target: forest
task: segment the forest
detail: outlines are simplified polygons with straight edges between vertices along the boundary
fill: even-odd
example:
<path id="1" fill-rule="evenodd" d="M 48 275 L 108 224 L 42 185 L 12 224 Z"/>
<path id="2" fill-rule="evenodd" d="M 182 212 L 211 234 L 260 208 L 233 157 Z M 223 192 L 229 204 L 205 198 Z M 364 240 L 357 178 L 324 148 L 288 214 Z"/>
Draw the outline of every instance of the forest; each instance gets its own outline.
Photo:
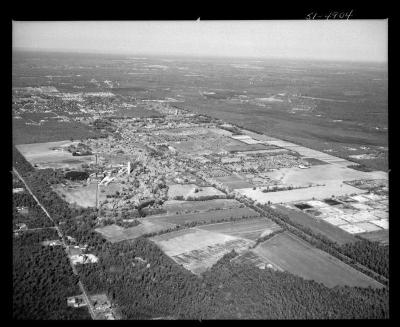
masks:
<path id="1" fill-rule="evenodd" d="M 13 242 L 13 310 L 12 315 L 14 319 L 91 319 L 86 307 L 80 308 L 71 308 L 67 306 L 67 297 L 79 294 L 78 277 L 74 275 L 70 266 L 64 249 L 60 246 L 44 246 L 40 244 L 40 241 L 58 239 L 56 231 L 49 229 L 39 231 L 27 232 L 15 238 Z"/>
<path id="2" fill-rule="evenodd" d="M 39 207 L 30 194 L 25 192 L 21 194 L 13 194 L 13 224 L 24 223 L 30 228 L 35 228 L 48 227 L 53 226 L 51 222 L 44 213 L 42 209 Z M 27 214 L 23 214 L 17 211 L 17 207 L 23 207 L 27 208 L 28 212 Z"/>
<path id="3" fill-rule="evenodd" d="M 267 217 L 281 225 L 284 221 L 286 227 L 293 233 L 320 249 L 327 252 L 345 262 L 351 265 L 358 270 L 362 269 L 356 264 L 359 263 L 370 269 L 374 272 L 379 274 L 389 279 L 389 246 L 382 245 L 378 242 L 373 242 L 362 239 L 352 244 L 340 245 L 330 240 L 323 235 L 315 232 L 304 226 L 291 221 L 285 214 L 275 211 L 268 206 L 264 204 L 263 209 Z M 365 269 L 362 272 L 374 278 L 378 277 Z M 386 283 L 384 280 L 378 278 L 379 282 Z M 349 257 L 350 259 L 345 259 L 342 255 Z"/>
<path id="4" fill-rule="evenodd" d="M 98 265 L 78 265 L 79 276 L 90 293 L 106 292 L 113 303 L 117 304 L 121 315 L 126 319 L 142 319 L 171 316 L 182 319 L 212 319 L 216 318 L 263 319 L 350 318 L 385 318 L 389 317 L 388 289 L 341 287 L 329 288 L 313 281 L 308 281 L 286 272 L 278 272 L 268 269 L 264 270 L 229 261 L 235 254 L 229 253 L 201 277 L 196 276 L 177 264 L 152 242 L 144 237 L 131 241 L 110 244 L 93 230 L 97 213 L 92 209 L 73 209 L 51 190 L 49 179 L 51 172 L 46 170 L 33 172 L 23 160 L 17 157 L 18 164 L 14 163 L 19 171 L 23 173 L 32 190 L 60 225 L 65 234 L 73 236 L 80 244 L 87 243 L 95 255 L 99 257 Z M 65 296 L 69 290 L 74 291 L 74 277 L 63 263 L 67 259 L 61 247 L 21 246 L 21 239 L 15 241 L 14 260 L 14 285 L 17 285 L 14 298 L 16 303 L 24 303 L 23 291 L 34 292 L 36 283 L 45 285 L 58 282 L 64 283 L 65 287 L 55 287 L 54 295 Z M 57 307 L 55 315 L 69 315 L 68 308 L 64 310 L 59 300 L 50 296 L 44 286 L 39 299 L 28 298 L 32 303 L 36 301 L 29 310 L 24 311 L 22 304 L 15 310 L 21 317 L 46 315 L 38 307 Z M 374 263 L 378 264 L 378 255 L 383 253 L 372 245 L 363 259 L 357 257 L 367 244 L 351 245 L 342 252 L 372 267 Z M 287 219 L 266 206 L 267 217 L 281 223 Z M 331 248 L 323 239 L 315 238 L 321 247 Z M 48 279 L 39 278 L 35 275 L 38 271 Z M 146 263 L 138 262 L 136 257 L 144 259 Z M 28 267 L 32 267 L 32 272 L 26 273 Z M 23 284 L 25 288 L 20 288 L 17 284 Z M 386 261 L 385 257 L 381 255 L 381 260 Z M 53 262 L 55 257 L 59 266 Z M 54 299 L 50 303 L 47 299 Z"/>
<path id="5" fill-rule="evenodd" d="M 196 276 L 174 262 L 161 251 L 157 246 L 147 239 L 141 238 L 134 241 L 113 244 L 105 243 L 101 249 L 100 260 L 97 267 L 87 265 L 81 266 L 79 272 L 90 292 L 106 292 L 112 301 L 117 303 L 122 315 L 128 319 L 144 319 L 154 317 L 172 316 L 179 319 L 278 319 L 351 318 L 388 318 L 388 290 L 384 289 L 341 287 L 329 288 L 313 281 L 308 281 L 288 273 L 276 272 L 270 269 L 262 270 L 251 266 L 234 263 L 229 260 L 235 255 L 228 254 L 201 277 Z M 135 261 L 136 256 L 147 261 L 143 264 Z M 145 263 L 151 263 L 148 269 Z"/>

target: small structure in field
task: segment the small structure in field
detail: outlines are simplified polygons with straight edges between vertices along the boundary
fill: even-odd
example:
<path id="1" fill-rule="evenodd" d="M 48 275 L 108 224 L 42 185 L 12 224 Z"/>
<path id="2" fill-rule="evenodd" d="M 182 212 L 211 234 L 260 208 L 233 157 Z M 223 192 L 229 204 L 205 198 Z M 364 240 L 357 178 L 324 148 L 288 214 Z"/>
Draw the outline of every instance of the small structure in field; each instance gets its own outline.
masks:
<path id="1" fill-rule="evenodd" d="M 76 255 L 71 255 L 70 258 L 72 262 L 74 265 L 81 264 L 95 263 L 99 260 L 98 259 L 95 255 L 91 254 L 78 254 Z"/>
<path id="2" fill-rule="evenodd" d="M 78 295 L 76 296 L 68 297 L 67 300 L 67 304 L 68 306 L 77 308 L 82 307 L 87 305 L 86 301 L 84 299 L 83 295 Z"/>

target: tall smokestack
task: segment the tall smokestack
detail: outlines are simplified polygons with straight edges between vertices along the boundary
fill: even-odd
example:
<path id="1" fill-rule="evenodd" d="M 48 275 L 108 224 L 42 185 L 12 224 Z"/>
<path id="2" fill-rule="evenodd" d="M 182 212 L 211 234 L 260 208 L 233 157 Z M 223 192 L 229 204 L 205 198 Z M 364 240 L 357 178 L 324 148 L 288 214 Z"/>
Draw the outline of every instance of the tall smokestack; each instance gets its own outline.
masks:
<path id="1" fill-rule="evenodd" d="M 131 169 L 131 164 L 129 160 L 128 162 L 127 169 L 128 175 L 130 175 Z"/>

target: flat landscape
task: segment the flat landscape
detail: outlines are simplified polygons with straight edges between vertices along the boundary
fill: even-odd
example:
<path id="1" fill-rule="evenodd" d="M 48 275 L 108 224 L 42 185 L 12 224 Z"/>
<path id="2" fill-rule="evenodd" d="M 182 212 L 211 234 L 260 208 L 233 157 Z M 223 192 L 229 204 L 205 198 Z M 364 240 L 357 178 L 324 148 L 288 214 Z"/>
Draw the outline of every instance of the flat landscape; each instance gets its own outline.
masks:
<path id="1" fill-rule="evenodd" d="M 361 237 L 371 241 L 376 241 L 381 243 L 384 245 L 389 245 L 389 231 L 387 230 L 377 230 L 379 231 L 374 231 L 365 233 L 357 234 Z"/>
<path id="2" fill-rule="evenodd" d="M 198 229 L 187 229 L 183 231 L 173 232 L 163 235 L 151 238 L 162 250 L 176 262 L 183 265 L 187 269 L 196 274 L 200 274 L 210 268 L 225 254 L 234 249 L 239 253 L 245 250 L 253 244 L 253 241 L 243 239 L 224 234 Z"/>
<path id="3" fill-rule="evenodd" d="M 239 221 L 231 222 L 227 222 L 212 224 L 197 227 L 198 229 L 216 232 L 224 234 L 238 237 L 255 241 L 259 238 L 269 235 L 273 232 L 281 230 L 281 227 L 267 218 L 263 217 L 261 218 L 255 218 L 247 219 Z"/>
<path id="4" fill-rule="evenodd" d="M 265 193 L 260 189 L 253 190 L 252 188 L 238 189 L 237 192 L 263 204 L 270 202 L 273 203 L 284 203 L 298 201 L 302 200 L 321 199 L 329 197 L 333 195 L 342 196 L 340 195 L 358 194 L 367 192 L 345 184 L 339 181 L 326 181 L 324 186 L 314 186 L 306 188 L 272 192 Z"/>
<path id="5" fill-rule="evenodd" d="M 133 227 L 125 228 L 119 226 L 114 224 L 99 228 L 94 229 L 112 243 L 119 242 L 127 240 L 132 240 L 146 234 L 155 233 L 169 229 L 175 227 L 175 225 L 167 222 L 157 222 L 156 224 L 149 221 L 143 221 L 138 225 Z"/>
<path id="6" fill-rule="evenodd" d="M 166 222 L 176 224 L 182 224 L 196 222 L 215 222 L 226 219 L 241 218 L 245 218 L 256 217 L 260 215 L 253 210 L 249 208 L 245 207 L 246 208 L 235 208 L 219 210 L 215 210 L 206 212 L 183 214 L 177 214 L 173 215 L 150 217 L 144 219 L 155 223 L 162 222 Z"/>
<path id="7" fill-rule="evenodd" d="M 373 287 L 380 288 L 384 286 L 371 278 L 361 273 L 328 254 L 322 251 L 312 247 L 292 234 L 285 232 L 274 236 L 270 239 L 257 246 L 253 251 L 262 258 L 266 259 L 268 263 L 271 262 L 279 268 L 300 276 L 306 279 L 311 279 L 330 287 L 341 285 L 364 287 Z"/>
<path id="8" fill-rule="evenodd" d="M 213 199 L 215 200 L 197 201 L 187 201 L 173 200 L 169 200 L 163 203 L 163 207 L 166 209 L 168 214 L 172 214 L 188 212 L 197 212 L 226 209 L 238 208 L 244 205 L 234 199 Z"/>
<path id="9" fill-rule="evenodd" d="M 327 237 L 332 241 L 336 242 L 341 245 L 348 243 L 353 243 L 357 241 L 357 240 L 354 236 L 335 226 L 321 219 L 311 217 L 305 213 L 296 210 L 290 209 L 280 205 L 276 205 L 277 210 L 288 216 L 290 220 L 309 228 L 314 232 L 319 233 Z"/>
<path id="10" fill-rule="evenodd" d="M 97 316 L 103 319 L 157 319 L 161 318 L 186 319 L 355 318 L 379 318 L 388 316 L 389 256 L 389 202 L 387 89 L 388 75 L 386 67 L 380 64 L 243 58 L 197 58 L 29 52 L 17 51 L 13 56 L 12 118 L 13 122 L 13 167 L 26 181 L 13 177 L 13 243 L 20 244 L 33 230 L 51 227 L 48 237 L 35 251 L 35 258 L 56 253 L 58 261 L 68 266 L 68 258 L 53 239 L 56 231 L 64 235 L 68 253 L 76 252 L 76 271 L 69 282 L 84 284 Z M 68 313 L 82 305 L 91 309 L 80 290 L 75 289 L 73 294 L 59 292 L 65 308 L 68 294 Z M 16 302 L 24 304 L 22 288 Z"/>
<path id="11" fill-rule="evenodd" d="M 65 150 L 69 145 L 75 145 L 80 142 L 62 141 L 58 142 L 35 143 L 31 144 L 21 144 L 16 146 L 17 148 L 32 165 L 37 165 L 37 167 L 41 169 L 48 168 L 80 168 L 84 164 L 94 163 L 95 159 L 94 155 L 82 156 L 74 156 L 69 152 Z"/>

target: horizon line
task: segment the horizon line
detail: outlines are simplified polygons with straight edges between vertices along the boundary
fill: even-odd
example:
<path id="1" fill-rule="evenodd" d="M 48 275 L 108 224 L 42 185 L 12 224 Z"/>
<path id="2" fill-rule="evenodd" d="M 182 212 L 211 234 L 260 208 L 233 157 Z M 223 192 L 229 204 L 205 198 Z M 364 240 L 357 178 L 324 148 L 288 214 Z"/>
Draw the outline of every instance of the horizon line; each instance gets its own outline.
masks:
<path id="1" fill-rule="evenodd" d="M 388 64 L 388 60 L 381 61 L 377 60 L 355 60 L 336 58 L 329 59 L 325 58 L 299 57 L 285 57 L 267 56 L 263 57 L 259 56 L 237 56 L 215 55 L 202 55 L 179 53 L 171 53 L 167 54 L 138 52 L 108 52 L 84 49 L 86 50 L 72 49 L 48 48 L 14 47 L 12 47 L 12 52 L 23 52 L 42 53 L 40 52 L 49 53 L 81 54 L 94 55 L 101 55 L 124 56 L 131 56 L 136 55 L 154 57 L 173 57 L 194 58 L 199 59 L 203 58 L 224 59 L 250 59 L 254 60 L 258 59 L 263 60 L 284 60 L 326 62 L 358 63 L 363 64 Z"/>

